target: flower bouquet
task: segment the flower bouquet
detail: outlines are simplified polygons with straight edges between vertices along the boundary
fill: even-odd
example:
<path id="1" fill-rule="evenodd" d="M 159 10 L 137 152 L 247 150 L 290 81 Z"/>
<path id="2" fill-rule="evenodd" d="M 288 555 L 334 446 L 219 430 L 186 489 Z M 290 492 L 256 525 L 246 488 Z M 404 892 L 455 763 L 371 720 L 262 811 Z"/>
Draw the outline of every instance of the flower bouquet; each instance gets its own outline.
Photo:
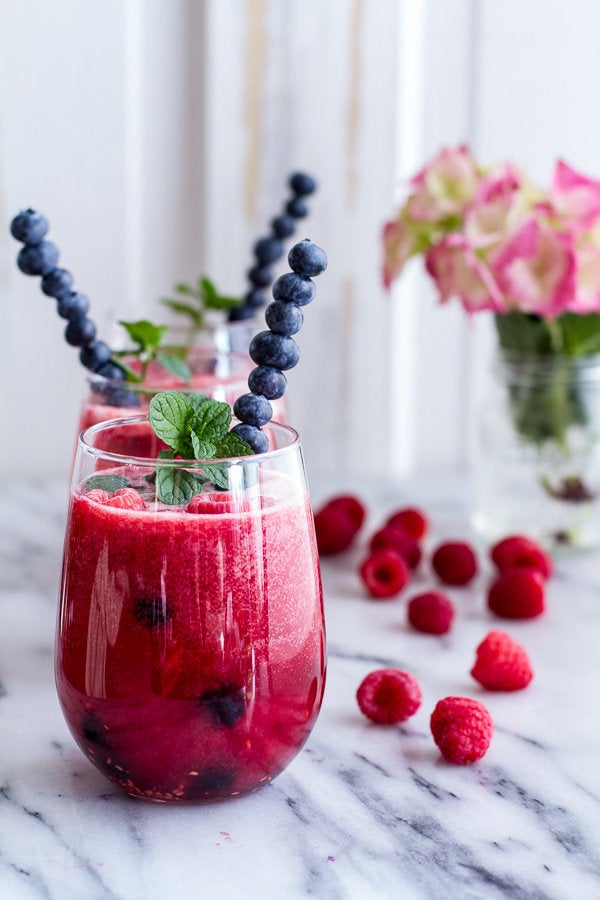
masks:
<path id="1" fill-rule="evenodd" d="M 389 288 L 410 258 L 421 254 L 443 304 L 456 298 L 469 314 L 488 310 L 493 316 L 498 339 L 498 370 L 502 376 L 506 409 L 515 443 L 495 469 L 496 491 L 509 489 L 506 471 L 515 472 L 517 454 L 535 469 L 536 490 L 564 506 L 593 504 L 600 489 L 600 453 L 597 409 L 600 392 L 600 284 L 600 182 L 582 175 L 562 160 L 557 161 L 549 189 L 544 190 L 535 185 L 524 172 L 509 162 L 485 168 L 476 162 L 466 146 L 443 150 L 409 182 L 409 192 L 395 219 L 384 226 L 383 283 Z M 540 503 L 533 503 L 535 516 L 552 520 L 551 540 L 573 540 L 573 521 L 562 527 L 560 518 L 550 516 Z M 489 446 L 484 452 L 498 455 L 500 411 L 487 409 Z M 525 514 L 520 519 L 506 516 L 499 527 L 529 526 Z M 522 488 L 512 477 L 512 489 Z"/>

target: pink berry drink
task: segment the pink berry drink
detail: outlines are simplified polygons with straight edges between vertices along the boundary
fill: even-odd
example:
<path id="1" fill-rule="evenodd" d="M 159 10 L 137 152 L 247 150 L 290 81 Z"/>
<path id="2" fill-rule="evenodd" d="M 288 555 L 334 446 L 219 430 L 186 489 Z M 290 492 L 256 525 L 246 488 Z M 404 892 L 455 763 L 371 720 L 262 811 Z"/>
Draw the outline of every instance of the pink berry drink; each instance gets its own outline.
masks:
<path id="1" fill-rule="evenodd" d="M 130 433 L 148 426 L 138 419 L 105 424 L 86 430 L 79 443 L 66 537 L 57 638 L 56 674 L 59 697 L 70 730 L 86 756 L 103 774 L 129 794 L 162 802 L 198 803 L 224 799 L 256 790 L 280 773 L 304 745 L 318 714 L 324 689 L 325 659 L 322 596 L 312 514 L 297 436 L 287 426 L 270 425 L 271 452 L 228 462 L 229 490 L 217 490 L 206 481 L 201 492 L 181 506 L 166 506 L 155 499 L 154 481 L 161 462 L 109 455 L 111 433 L 120 448 Z"/>

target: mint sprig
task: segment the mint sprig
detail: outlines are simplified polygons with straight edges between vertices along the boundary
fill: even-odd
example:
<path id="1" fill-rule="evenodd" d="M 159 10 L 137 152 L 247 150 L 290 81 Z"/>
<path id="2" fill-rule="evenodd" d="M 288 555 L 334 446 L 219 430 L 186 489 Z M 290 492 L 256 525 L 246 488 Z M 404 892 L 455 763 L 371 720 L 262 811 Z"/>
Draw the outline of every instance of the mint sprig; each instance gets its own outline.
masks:
<path id="1" fill-rule="evenodd" d="M 174 286 L 174 292 L 180 296 L 176 298 L 163 298 L 161 302 L 174 312 L 185 316 L 190 320 L 190 324 L 195 331 L 203 327 L 206 310 L 228 310 L 241 304 L 241 298 L 220 294 L 212 281 L 204 275 L 197 279 L 196 286 L 181 282 Z"/>
<path id="2" fill-rule="evenodd" d="M 155 361 L 171 374 L 187 382 L 191 376 L 191 370 L 185 359 L 186 349 L 182 347 L 166 346 L 164 341 L 170 327 L 166 325 L 158 325 L 148 320 L 127 321 L 119 320 L 119 324 L 123 326 L 127 332 L 130 339 L 136 346 L 135 350 L 121 351 L 113 354 L 113 361 L 124 371 L 127 381 L 141 382 L 145 380 L 149 365 Z M 133 369 L 122 361 L 121 356 L 136 356 L 142 365 L 140 374 L 136 373 Z"/>
<path id="3" fill-rule="evenodd" d="M 252 448 L 236 434 L 229 431 L 232 417 L 231 407 L 227 403 L 211 399 L 201 394 L 188 395 L 175 391 L 166 391 L 153 396 L 149 409 L 149 422 L 156 435 L 172 449 L 161 452 L 160 457 L 164 459 L 225 459 L 253 454 Z M 188 470 L 158 465 L 156 475 L 157 500 L 169 505 L 185 503 L 202 490 L 203 480 Z M 203 478 L 221 488 L 228 487 L 227 463 L 216 463 L 204 467 Z"/>

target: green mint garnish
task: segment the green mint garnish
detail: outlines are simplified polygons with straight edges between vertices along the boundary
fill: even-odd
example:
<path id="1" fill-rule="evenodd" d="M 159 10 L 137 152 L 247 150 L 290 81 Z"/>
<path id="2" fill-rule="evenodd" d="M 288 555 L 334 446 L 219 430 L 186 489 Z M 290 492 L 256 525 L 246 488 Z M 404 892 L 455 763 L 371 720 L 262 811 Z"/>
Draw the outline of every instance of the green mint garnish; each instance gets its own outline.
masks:
<path id="1" fill-rule="evenodd" d="M 124 351 L 113 355 L 113 362 L 123 370 L 128 381 L 144 382 L 149 365 L 155 360 L 171 374 L 180 378 L 185 381 L 189 381 L 191 374 L 190 368 L 185 360 L 186 349 L 182 347 L 164 346 L 164 340 L 169 330 L 169 325 L 157 325 L 147 320 L 141 320 L 130 322 L 120 320 L 119 324 L 125 328 L 132 342 L 136 345 L 136 349 L 132 351 Z M 141 361 L 141 374 L 137 373 L 119 358 L 124 355 L 135 356 Z"/>
<path id="2" fill-rule="evenodd" d="M 195 286 L 185 283 L 177 283 L 173 291 L 181 296 L 177 298 L 163 298 L 161 302 L 175 313 L 184 315 L 189 318 L 193 330 L 200 329 L 204 323 L 204 317 L 206 310 L 228 310 L 242 303 L 241 298 L 224 295 L 218 292 L 213 282 L 204 276 L 199 278 Z"/>
<path id="3" fill-rule="evenodd" d="M 112 493 L 128 486 L 129 482 L 125 477 L 118 475 L 93 475 L 85 480 L 84 490 L 86 493 L 92 490 L 99 489 Z"/>
<path id="4" fill-rule="evenodd" d="M 223 459 L 236 456 L 244 456 L 253 454 L 251 447 L 237 435 L 229 431 L 233 412 L 228 404 L 199 394 L 188 395 L 175 391 L 165 391 L 154 396 L 150 402 L 149 421 L 156 435 L 172 449 L 160 453 L 162 459 Z M 202 480 L 192 473 L 182 469 L 158 466 L 156 481 L 157 498 L 162 502 L 169 505 L 185 503 L 202 490 Z M 228 486 L 227 465 L 222 462 L 204 467 L 203 477 L 222 489 Z"/>

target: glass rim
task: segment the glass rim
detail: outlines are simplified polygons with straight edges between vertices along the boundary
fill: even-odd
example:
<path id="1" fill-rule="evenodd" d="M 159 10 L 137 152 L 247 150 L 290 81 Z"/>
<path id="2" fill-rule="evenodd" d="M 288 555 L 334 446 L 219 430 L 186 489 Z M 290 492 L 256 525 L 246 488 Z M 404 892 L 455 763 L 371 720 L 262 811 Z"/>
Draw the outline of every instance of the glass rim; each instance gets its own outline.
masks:
<path id="1" fill-rule="evenodd" d="M 77 449 L 91 456 L 124 465 L 172 468 L 198 468 L 223 463 L 238 464 L 268 461 L 290 453 L 299 449 L 301 445 L 299 433 L 289 425 L 273 421 L 269 422 L 264 428 L 272 428 L 285 434 L 290 438 L 290 443 L 285 446 L 266 451 L 262 453 L 220 458 L 198 459 L 166 459 L 155 457 L 140 457 L 133 455 L 114 452 L 95 447 L 89 441 L 90 437 L 110 428 L 146 423 L 149 424 L 148 416 L 138 415 L 104 421 L 87 427 L 78 434 Z"/>
<path id="2" fill-rule="evenodd" d="M 231 380 L 219 383 L 214 386 L 206 385 L 207 390 L 222 386 L 226 388 L 234 387 L 239 383 L 246 383 L 249 370 L 249 358 L 247 354 L 236 350 L 224 350 L 206 346 L 191 347 L 187 351 L 186 358 L 191 364 L 193 378 L 195 374 L 209 374 L 201 372 L 194 372 L 193 363 L 195 358 L 212 359 L 216 361 L 229 360 L 240 364 L 240 373 L 232 373 Z M 87 381 L 90 386 L 98 385 L 124 389 L 137 393 L 147 393 L 154 394 L 168 388 L 160 387 L 163 382 L 171 381 L 175 376 L 165 370 L 164 378 L 159 379 L 153 383 L 130 381 L 123 379 L 116 379 L 93 372 L 86 372 Z M 182 392 L 199 393 L 198 389 L 180 377 L 181 387 L 176 388 Z M 135 356 L 136 348 L 127 348 L 118 352 L 126 362 L 130 353 Z"/>

